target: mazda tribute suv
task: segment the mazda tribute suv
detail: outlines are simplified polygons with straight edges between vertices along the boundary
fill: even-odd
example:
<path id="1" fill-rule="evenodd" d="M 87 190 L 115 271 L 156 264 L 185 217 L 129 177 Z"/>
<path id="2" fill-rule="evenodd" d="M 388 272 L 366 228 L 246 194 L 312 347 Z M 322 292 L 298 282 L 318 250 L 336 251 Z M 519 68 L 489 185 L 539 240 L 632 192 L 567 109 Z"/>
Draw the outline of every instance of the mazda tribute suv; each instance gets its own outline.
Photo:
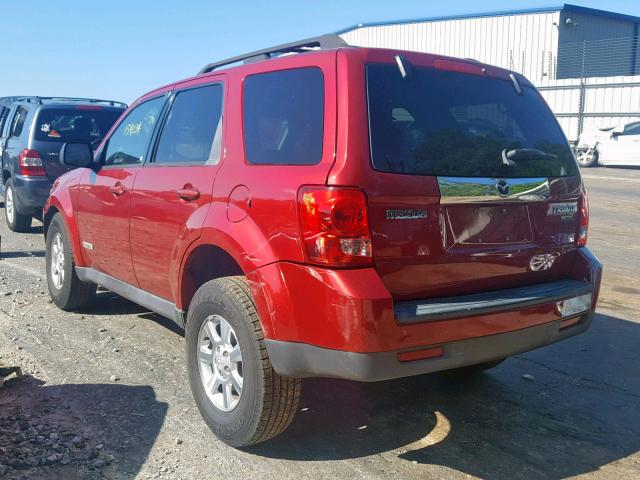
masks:
<path id="1" fill-rule="evenodd" d="M 143 96 L 127 110 L 94 153 L 87 144 L 67 143 L 60 154 L 65 165 L 79 167 L 56 180 L 44 215 L 48 288 L 55 304 L 65 310 L 79 309 L 93 298 L 98 284 L 184 326 L 190 386 L 203 418 L 219 438 L 235 447 L 271 439 L 289 426 L 298 407 L 302 377 L 327 377 L 372 382 L 453 369 L 474 373 L 495 366 L 505 358 L 585 332 L 591 321 L 599 291 L 601 265 L 587 248 L 588 200 L 574 156 L 556 120 L 537 90 L 520 74 L 472 61 L 404 51 L 349 47 L 337 37 L 327 36 L 268 49 L 208 65 L 197 76 L 159 88 Z"/>

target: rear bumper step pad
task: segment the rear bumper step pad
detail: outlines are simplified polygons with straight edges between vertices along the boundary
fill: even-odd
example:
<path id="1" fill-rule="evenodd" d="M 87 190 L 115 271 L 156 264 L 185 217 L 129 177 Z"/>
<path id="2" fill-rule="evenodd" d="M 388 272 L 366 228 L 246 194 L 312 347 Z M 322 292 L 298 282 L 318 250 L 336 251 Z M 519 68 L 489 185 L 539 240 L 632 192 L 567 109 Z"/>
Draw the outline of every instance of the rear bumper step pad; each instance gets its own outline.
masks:
<path id="1" fill-rule="evenodd" d="M 589 282 L 574 280 L 560 280 L 535 285 L 461 296 L 424 300 L 395 302 L 394 309 L 397 321 L 402 324 L 406 324 L 459 318 L 531 307 L 550 303 L 593 292 L 593 285 Z"/>

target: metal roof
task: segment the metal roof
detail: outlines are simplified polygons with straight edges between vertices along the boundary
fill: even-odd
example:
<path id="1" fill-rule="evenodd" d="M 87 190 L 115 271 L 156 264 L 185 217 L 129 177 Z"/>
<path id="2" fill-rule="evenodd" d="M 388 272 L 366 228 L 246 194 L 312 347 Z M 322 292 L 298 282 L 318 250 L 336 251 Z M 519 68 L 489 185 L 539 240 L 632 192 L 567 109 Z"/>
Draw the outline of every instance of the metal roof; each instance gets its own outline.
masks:
<path id="1" fill-rule="evenodd" d="M 496 11 L 433 17 L 388 21 L 360 23 L 335 32 L 337 34 L 341 34 L 364 27 L 387 26 L 394 25 L 455 20 L 487 17 L 544 13 L 557 12 L 561 11 L 579 13 L 609 18 L 637 23 L 640 23 L 640 17 L 601 10 L 569 4 L 563 4 L 555 6 L 541 7 L 525 9 L 520 9 Z"/>
<path id="2" fill-rule="evenodd" d="M 118 101 L 87 98 L 67 97 L 54 97 L 32 96 L 17 96 L 15 97 L 0 97 L 0 101 L 5 100 L 9 103 L 17 102 L 37 104 L 37 105 L 58 103 L 59 104 L 77 103 L 96 104 L 107 104 L 114 107 L 127 108 L 127 104 Z"/>

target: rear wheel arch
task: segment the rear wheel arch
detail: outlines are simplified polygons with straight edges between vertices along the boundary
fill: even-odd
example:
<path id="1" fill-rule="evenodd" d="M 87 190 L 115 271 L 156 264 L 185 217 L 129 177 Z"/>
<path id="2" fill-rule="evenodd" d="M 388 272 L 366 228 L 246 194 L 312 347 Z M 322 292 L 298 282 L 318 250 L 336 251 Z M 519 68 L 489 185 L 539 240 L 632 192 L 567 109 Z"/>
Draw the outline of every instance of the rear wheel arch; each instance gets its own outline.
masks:
<path id="1" fill-rule="evenodd" d="M 190 305 L 198 288 L 207 282 L 215 279 L 227 277 L 242 277 L 246 279 L 246 283 L 249 289 L 247 293 L 252 296 L 256 306 L 263 331 L 267 338 L 272 338 L 275 333 L 273 324 L 266 300 L 264 288 L 258 280 L 253 266 L 246 263 L 242 264 L 238 256 L 227 249 L 210 242 L 200 244 L 191 248 L 185 256 L 180 272 L 176 298 L 176 306 L 184 312 L 184 317 L 186 320 Z"/>
<path id="2" fill-rule="evenodd" d="M 201 244 L 189 251 L 185 257 L 181 267 L 178 288 L 178 304 L 183 310 L 187 311 L 193 297 L 200 286 L 209 281 L 219 278 L 233 276 L 244 276 L 245 274 L 240 265 L 233 256 L 224 249 L 212 244 Z"/>
<path id="3" fill-rule="evenodd" d="M 3 185 L 5 185 L 11 176 L 11 174 L 8 169 L 3 169 L 2 173 L 2 177 Z"/>

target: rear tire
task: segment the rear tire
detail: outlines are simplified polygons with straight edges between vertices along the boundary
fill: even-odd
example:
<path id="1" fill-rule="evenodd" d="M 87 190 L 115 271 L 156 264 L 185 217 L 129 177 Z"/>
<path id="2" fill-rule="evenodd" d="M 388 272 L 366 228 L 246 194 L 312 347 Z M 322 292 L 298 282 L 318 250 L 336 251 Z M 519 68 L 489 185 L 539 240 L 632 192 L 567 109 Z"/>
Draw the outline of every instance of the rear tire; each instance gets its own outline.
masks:
<path id="1" fill-rule="evenodd" d="M 63 220 L 60 214 L 56 213 L 51 221 L 46 238 L 46 268 L 49 293 L 54 303 L 63 310 L 72 311 L 87 305 L 94 298 L 97 288 L 95 284 L 81 281 L 76 274 L 72 250 Z"/>
<path id="2" fill-rule="evenodd" d="M 186 327 L 186 351 L 190 386 L 198 408 L 205 421 L 216 436 L 229 445 L 236 447 L 248 446 L 268 440 L 282 433 L 292 422 L 300 401 L 301 380 L 279 376 L 273 369 L 269 360 L 259 319 L 249 288 L 244 277 L 226 277 L 207 282 L 198 289 L 189 308 Z"/>
<path id="3" fill-rule="evenodd" d="M 6 223 L 11 231 L 22 233 L 28 232 L 30 230 L 32 221 L 32 216 L 28 215 L 22 215 L 17 211 L 15 197 L 15 193 L 12 180 L 10 177 L 5 185 L 5 194 L 4 203 Z"/>
<path id="4" fill-rule="evenodd" d="M 505 358 L 481 363 L 458 368 L 445 371 L 443 373 L 447 376 L 460 379 L 469 379 L 474 378 L 480 375 L 486 371 L 490 369 L 494 368 L 503 363 L 507 359 Z"/>

